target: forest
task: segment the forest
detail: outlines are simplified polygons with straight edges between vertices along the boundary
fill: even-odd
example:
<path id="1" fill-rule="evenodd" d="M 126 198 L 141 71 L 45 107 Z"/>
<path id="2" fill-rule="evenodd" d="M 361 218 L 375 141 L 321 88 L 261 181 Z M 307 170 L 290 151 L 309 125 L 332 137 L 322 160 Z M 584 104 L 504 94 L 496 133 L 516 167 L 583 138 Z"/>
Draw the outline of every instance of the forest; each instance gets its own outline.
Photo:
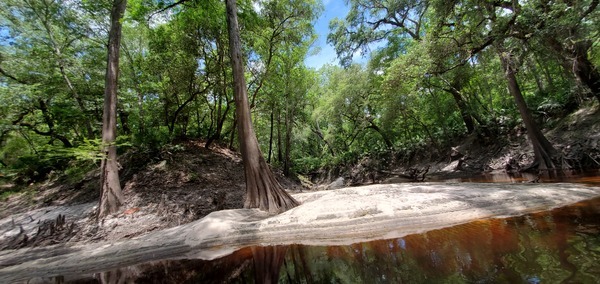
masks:
<path id="1" fill-rule="evenodd" d="M 369 223 L 416 206 L 403 197 L 422 194 L 414 185 L 439 172 L 472 175 L 494 171 L 533 174 L 533 179 L 524 182 L 538 183 L 542 175 L 567 170 L 599 170 L 600 159 L 600 1 L 496 0 L 343 0 L 349 13 L 331 20 L 325 35 L 315 25 L 333 1 L 295 0 L 2 0 L 0 14 L 0 218 L 0 268 L 27 271 L 27 262 L 47 251 L 24 252 L 7 250 L 77 242 L 120 241 L 142 236 L 150 245 L 139 250 L 169 259 L 174 253 L 212 245 L 223 250 L 258 244 L 297 244 L 289 232 L 311 241 L 313 227 L 328 219 L 353 220 L 379 236 L 389 236 L 396 218 L 379 228 Z M 514 216 L 531 212 L 521 207 L 539 204 L 558 207 L 594 197 L 599 194 L 586 186 L 555 185 L 556 194 L 548 197 L 543 186 L 467 185 L 455 188 L 422 183 L 432 195 L 431 202 L 417 209 L 442 210 L 449 219 L 439 219 L 435 226 L 455 225 L 491 216 Z M 322 52 L 319 36 L 335 51 L 337 61 L 310 68 L 306 61 Z M 330 216 L 310 206 L 327 199 L 351 198 L 345 205 L 354 209 L 348 215 L 333 202 Z M 451 211 L 458 201 L 491 211 L 463 219 Z M 221 227 L 205 233 L 206 215 L 238 229 L 232 234 Z M 263 229 L 237 223 L 220 210 L 242 208 L 266 211 L 230 211 Z M 40 218 L 35 227 L 15 226 L 16 214 L 28 213 L 30 219 Z M 295 218 L 265 219 L 294 208 L 312 221 Z M 51 219 L 35 214 L 45 206 L 72 206 L 58 209 Z M 352 188 L 339 192 L 323 189 L 370 185 L 367 198 Z M 113 248 L 101 250 L 99 245 L 89 248 L 110 259 Z M 485 200 L 471 192 L 499 191 Z M 78 252 L 50 248 L 52 256 Z M 495 198 L 506 202 L 505 208 L 492 207 Z M 343 239 L 348 228 L 341 226 L 334 231 Z M 180 231 L 166 230 L 162 238 L 159 231 L 184 224 Z M 450 201 L 443 190 L 456 190 Z M 206 258 L 226 256 L 222 250 Z M 201 239 L 211 232 L 216 240 Z M 397 254 L 402 245 L 392 242 Z M 281 233 L 279 240 L 269 232 Z"/>
<path id="2" fill-rule="evenodd" d="M 541 130 L 568 114 L 600 100 L 598 1 L 357 1 L 348 0 L 349 14 L 331 21 L 326 41 L 334 47 L 340 64 L 327 64 L 316 70 L 305 65 L 305 57 L 320 51 L 313 46 L 317 36 L 313 24 L 323 11 L 323 3 L 308 0 L 244 1 L 237 3 L 245 95 L 262 159 L 288 177 L 352 165 L 367 157 L 385 163 L 386 157 L 443 157 L 459 140 L 472 135 L 479 144 L 494 143 L 523 127 L 533 152 L 531 163 L 522 169 L 545 169 L 598 166 L 598 151 L 588 153 L 586 157 L 569 157 L 546 138 Z M 77 177 L 99 166 L 101 161 L 116 161 L 108 156 L 133 150 L 155 151 L 185 140 L 201 140 L 207 149 L 217 144 L 240 150 L 236 126 L 243 123 L 238 117 L 225 3 L 221 1 L 155 1 L 151 0 L 99 1 L 6 0 L 0 16 L 0 89 L 2 115 L 0 119 L 0 171 L 3 180 L 24 184 L 44 180 L 51 174 Z M 118 77 L 108 78 L 107 47 L 118 48 L 111 61 Z M 105 104 L 112 102 L 115 118 L 107 125 Z M 114 137 L 106 140 L 104 127 L 115 128 Z M 112 41 L 113 26 L 119 26 L 119 40 Z M 120 4 L 123 10 L 115 20 L 114 9 Z M 109 93 L 109 80 L 118 80 Z"/>

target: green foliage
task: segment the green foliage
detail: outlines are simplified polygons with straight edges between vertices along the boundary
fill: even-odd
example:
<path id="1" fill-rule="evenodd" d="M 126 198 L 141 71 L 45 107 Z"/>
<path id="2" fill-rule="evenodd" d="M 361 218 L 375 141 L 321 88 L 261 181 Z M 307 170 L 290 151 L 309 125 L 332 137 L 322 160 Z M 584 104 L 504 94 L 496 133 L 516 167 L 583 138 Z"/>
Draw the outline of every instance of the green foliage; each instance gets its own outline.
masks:
<path id="1" fill-rule="evenodd" d="M 28 144 L 27 140 L 18 136 L 8 140 L 0 155 L 4 164 L 6 164 L 5 175 L 18 183 L 26 183 L 40 181 L 48 177 L 51 172 L 57 173 L 62 172 L 68 177 L 75 180 L 74 174 L 79 177 L 83 176 L 87 170 L 90 170 L 90 166 L 97 165 L 99 161 L 103 158 L 101 140 L 99 139 L 89 140 L 85 139 L 76 147 L 65 148 L 61 145 L 46 144 L 38 145 Z M 132 145 L 129 141 L 129 137 L 121 136 L 117 138 L 117 145 L 120 150 L 124 151 Z"/>
<path id="2" fill-rule="evenodd" d="M 331 32 L 328 36 L 328 42 L 334 46 L 337 53 L 343 66 L 349 66 L 352 62 L 352 58 L 357 52 L 365 56 L 368 52 L 370 43 L 390 40 L 391 45 L 397 45 L 401 40 L 397 39 L 408 37 L 418 41 L 421 37 L 424 23 L 422 20 L 424 15 L 427 11 L 428 3 L 425 1 L 413 1 L 397 0 L 381 2 L 382 1 L 368 1 L 352 0 L 347 2 L 350 6 L 350 10 L 345 20 L 335 19 L 330 22 L 330 28 Z"/>
<path id="3" fill-rule="evenodd" d="M 367 156 L 385 157 L 385 153 L 414 153 L 426 149 L 441 150 L 458 137 L 472 132 L 482 135 L 503 135 L 521 122 L 513 99 L 509 96 L 497 48 L 499 43 L 513 55 L 518 80 L 528 105 L 544 121 L 564 115 L 586 99 L 586 87 L 573 71 L 573 52 L 580 49 L 593 66 L 600 64 L 600 51 L 598 39 L 598 10 L 592 1 L 562 1 L 549 5 L 542 1 L 365 1 L 348 0 L 349 14 L 331 22 L 328 42 L 333 45 L 344 67 L 327 65 L 318 70 L 306 69 L 304 60 L 312 51 L 316 36 L 313 25 L 323 9 L 322 2 L 314 0 L 254 1 L 240 0 L 238 4 L 247 81 L 255 129 L 262 151 L 272 164 L 289 172 L 310 172 L 320 168 L 352 164 Z M 81 177 L 81 170 L 96 164 L 99 158 L 107 37 L 105 29 L 110 5 L 109 1 L 27 1 L 5 0 L 0 15 L 0 28 L 9 34 L 0 48 L 0 146 L 1 174 L 25 181 L 42 178 L 52 171 Z M 130 147 L 158 150 L 180 139 L 202 139 L 235 146 L 237 138 L 224 2 L 219 0 L 177 2 L 173 0 L 130 0 L 123 26 L 118 107 L 118 149 L 121 154 Z M 358 54 L 371 57 L 366 65 L 355 64 L 351 59 Z"/>

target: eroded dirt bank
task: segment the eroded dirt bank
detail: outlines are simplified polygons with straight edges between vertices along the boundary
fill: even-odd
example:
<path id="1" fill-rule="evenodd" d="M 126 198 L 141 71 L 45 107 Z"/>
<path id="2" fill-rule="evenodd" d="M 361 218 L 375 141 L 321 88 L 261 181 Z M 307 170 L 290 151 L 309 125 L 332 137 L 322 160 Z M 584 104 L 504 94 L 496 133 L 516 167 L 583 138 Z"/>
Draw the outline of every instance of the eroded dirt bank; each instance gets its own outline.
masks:
<path id="1" fill-rule="evenodd" d="M 125 204 L 119 213 L 109 216 L 101 222 L 96 221 L 94 215 L 99 196 L 98 170 L 90 172 L 80 181 L 68 181 L 61 179 L 52 179 L 41 184 L 33 184 L 20 192 L 9 196 L 0 202 L 0 250 L 63 244 L 86 243 L 104 241 L 116 241 L 184 224 L 201 218 L 214 211 L 228 209 L 242 208 L 245 191 L 243 168 L 239 154 L 227 148 L 215 145 L 209 151 L 201 141 L 187 141 L 180 144 L 168 146 L 157 152 L 147 152 L 140 150 L 132 150 L 118 158 L 123 168 L 120 173 L 125 199 Z M 299 191 L 299 185 L 293 183 L 278 174 L 278 178 L 285 187 L 293 191 Z"/>
<path id="2" fill-rule="evenodd" d="M 174 258 L 192 258 L 213 259 L 230 253 L 239 248 L 252 245 L 298 244 L 321 245 L 346 244 L 377 239 L 394 238 L 481 219 L 516 215 L 553 208 L 600 196 L 600 188 L 575 184 L 481 184 L 422 183 L 414 184 L 374 185 L 336 190 L 294 194 L 303 205 L 276 216 L 269 216 L 259 210 L 241 209 L 217 211 L 197 221 L 169 229 L 153 232 L 119 242 L 103 242 L 85 245 L 68 246 L 64 245 L 1 251 L 0 256 L 0 283 L 56 275 L 71 275 L 101 271 L 151 260 Z"/>
<path id="3" fill-rule="evenodd" d="M 492 137 L 476 133 L 457 139 L 449 144 L 436 147 L 428 145 L 416 149 L 402 150 L 366 155 L 356 162 L 332 168 L 325 168 L 306 176 L 316 184 L 321 184 L 321 189 L 340 188 L 345 186 L 374 183 L 388 183 L 411 182 L 422 180 L 429 181 L 446 179 L 450 176 L 461 176 L 500 171 L 518 174 L 532 164 L 534 156 L 532 148 L 528 140 L 526 128 L 518 126 L 513 129 L 506 129 Z M 564 169 L 587 170 L 600 168 L 600 104 L 595 102 L 559 119 L 551 119 L 540 125 L 545 136 L 554 145 L 556 164 Z M 528 180 L 535 181 L 535 175 Z"/>

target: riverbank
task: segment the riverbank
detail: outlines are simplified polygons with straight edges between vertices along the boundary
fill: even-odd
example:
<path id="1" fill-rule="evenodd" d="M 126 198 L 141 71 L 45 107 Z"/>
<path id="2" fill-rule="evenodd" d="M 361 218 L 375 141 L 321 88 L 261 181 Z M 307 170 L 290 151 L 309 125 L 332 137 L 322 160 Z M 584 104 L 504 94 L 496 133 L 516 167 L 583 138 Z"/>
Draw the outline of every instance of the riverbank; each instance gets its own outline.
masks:
<path id="1" fill-rule="evenodd" d="M 341 188 L 347 186 L 381 183 L 390 183 L 445 180 L 449 178 L 475 176 L 485 173 L 494 173 L 501 172 L 525 177 L 524 182 L 551 181 L 555 179 L 543 172 L 531 171 L 526 175 L 521 175 L 523 170 L 533 163 L 534 154 L 524 127 L 519 126 L 503 133 L 494 138 L 484 137 L 476 133 L 460 138 L 441 150 L 425 146 L 421 149 L 386 152 L 380 155 L 367 155 L 354 163 L 323 169 L 306 176 L 305 184 L 321 189 Z M 595 171 L 600 168 L 600 104 L 593 102 L 562 118 L 546 121 L 542 125 L 542 132 L 555 148 L 556 163 L 563 169 L 579 171 Z"/>
<path id="2" fill-rule="evenodd" d="M 118 241 L 188 223 L 200 219 L 213 211 L 242 208 L 245 189 L 240 154 L 215 144 L 210 151 L 204 147 L 202 141 L 187 141 L 180 144 L 166 146 L 156 154 L 134 149 L 120 156 L 122 182 L 125 198 L 125 204 L 120 212 L 109 217 L 99 224 L 92 216 L 98 199 L 98 171 L 91 171 L 80 180 L 69 180 L 53 178 L 38 184 L 32 184 L 19 192 L 4 195 L 0 207 L 0 238 L 0 250 L 63 244 L 82 244 L 105 241 Z M 331 189 L 370 184 L 389 184 L 415 181 L 414 177 L 427 181 L 435 181 L 453 179 L 457 181 L 479 181 L 480 174 L 500 172 L 508 182 L 557 182 L 539 173 L 521 173 L 517 170 L 528 163 L 532 156 L 525 133 L 517 131 L 505 140 L 484 146 L 472 137 L 467 137 L 450 150 L 445 158 L 416 156 L 411 160 L 396 159 L 394 163 L 385 164 L 386 160 L 363 159 L 356 165 L 325 173 L 311 183 L 310 176 L 301 177 L 302 185 L 285 178 L 278 172 L 278 178 L 285 188 L 293 192 Z M 549 123 L 553 126 L 544 132 L 568 161 L 577 159 L 595 162 L 600 154 L 600 107 L 595 104 L 572 113 L 559 121 Z M 78 206 L 75 216 L 71 210 L 71 206 Z M 11 192 L 12 188 L 3 188 L 3 192 Z M 569 182 L 578 182 L 571 179 L 565 179 Z M 492 175 L 493 180 L 499 175 Z"/>
<path id="3" fill-rule="evenodd" d="M 165 230 L 148 233 L 126 240 L 74 245 L 63 245 L 0 251 L 0 282 L 8 282 L 55 275 L 65 275 L 91 273 L 152 260 L 179 258 L 195 259 L 212 259 L 226 255 L 240 248 L 253 245 L 272 245 L 295 244 L 326 245 L 348 244 L 369 240 L 394 238 L 460 224 L 481 219 L 511 216 L 549 209 L 600 196 L 600 187 L 561 183 L 555 184 L 422 183 L 416 184 L 374 185 L 326 191 L 293 194 L 303 205 L 276 216 L 270 216 L 256 209 L 240 209 L 217 211 L 197 221 Z"/>

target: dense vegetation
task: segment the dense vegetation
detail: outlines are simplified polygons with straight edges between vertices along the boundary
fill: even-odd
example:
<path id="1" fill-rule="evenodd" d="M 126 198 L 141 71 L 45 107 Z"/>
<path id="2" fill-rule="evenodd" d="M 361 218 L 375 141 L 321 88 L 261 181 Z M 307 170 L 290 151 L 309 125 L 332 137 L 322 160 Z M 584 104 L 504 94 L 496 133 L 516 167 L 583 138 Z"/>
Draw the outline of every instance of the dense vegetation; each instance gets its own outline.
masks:
<path id="1" fill-rule="evenodd" d="M 328 42 L 334 45 L 342 66 L 327 65 L 318 70 L 307 68 L 304 62 L 316 37 L 313 24 L 323 10 L 323 5 L 315 0 L 240 0 L 237 4 L 249 102 L 256 134 L 266 161 L 289 175 L 357 161 L 363 156 L 421 151 L 444 151 L 457 136 L 476 135 L 483 141 L 499 140 L 517 125 L 524 122 L 536 156 L 534 166 L 544 168 L 559 167 L 556 150 L 543 136 L 539 124 L 577 109 L 582 103 L 600 99 L 600 80 L 599 1 L 499 1 L 465 0 L 460 1 L 348 0 L 350 11 L 346 18 L 331 21 Z M 112 1 L 3 0 L 0 16 L 0 174 L 12 180 L 28 182 L 44 179 L 52 171 L 74 175 L 98 166 L 102 157 L 101 142 L 107 48 Z M 225 3 L 217 0 L 180 1 L 129 0 L 122 24 L 116 143 L 121 153 L 129 148 L 154 150 L 181 139 L 203 139 L 207 148 L 217 142 L 237 149 L 235 105 Z M 352 61 L 359 54 L 369 57 L 366 65 Z"/>

